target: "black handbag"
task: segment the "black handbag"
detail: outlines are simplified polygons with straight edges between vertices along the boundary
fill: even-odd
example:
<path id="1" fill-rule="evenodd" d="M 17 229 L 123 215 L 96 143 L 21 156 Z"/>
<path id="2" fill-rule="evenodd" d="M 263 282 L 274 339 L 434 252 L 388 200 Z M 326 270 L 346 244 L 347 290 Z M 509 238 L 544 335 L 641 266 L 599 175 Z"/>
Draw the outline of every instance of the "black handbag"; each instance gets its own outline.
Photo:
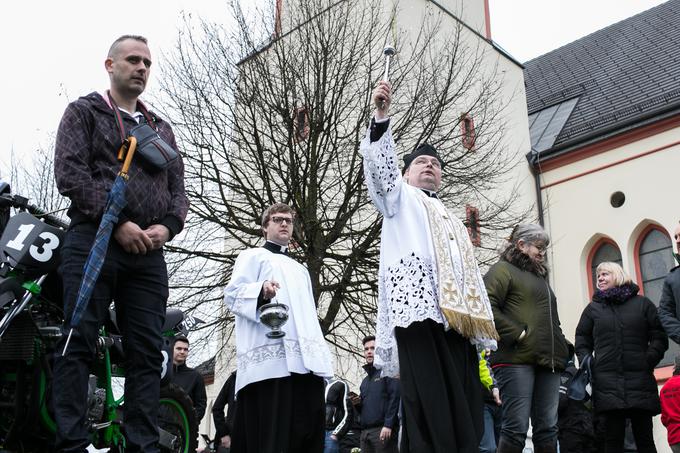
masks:
<path id="1" fill-rule="evenodd" d="M 589 354 L 585 357 L 576 373 L 567 386 L 567 396 L 571 399 L 579 401 L 587 401 L 590 399 L 592 390 L 591 385 L 591 367 L 592 355 Z"/>
<path id="2" fill-rule="evenodd" d="M 128 135 L 135 137 L 137 142 L 136 146 L 135 157 L 139 157 L 142 166 L 150 172 L 158 172 L 166 169 L 176 161 L 178 157 L 177 151 L 161 138 L 157 131 L 152 125 L 154 123 L 153 119 L 145 107 L 140 102 L 139 106 L 144 118 L 139 124 L 131 129 Z M 117 124 L 122 141 L 126 141 L 125 127 L 118 107 L 108 93 L 109 100 L 115 115 Z"/>
<path id="3" fill-rule="evenodd" d="M 128 135 L 135 137 L 137 141 L 136 155 L 141 158 L 141 163 L 150 171 L 161 171 L 169 167 L 178 157 L 177 152 L 161 138 L 157 132 L 146 122 L 133 127 L 130 131 Z"/>

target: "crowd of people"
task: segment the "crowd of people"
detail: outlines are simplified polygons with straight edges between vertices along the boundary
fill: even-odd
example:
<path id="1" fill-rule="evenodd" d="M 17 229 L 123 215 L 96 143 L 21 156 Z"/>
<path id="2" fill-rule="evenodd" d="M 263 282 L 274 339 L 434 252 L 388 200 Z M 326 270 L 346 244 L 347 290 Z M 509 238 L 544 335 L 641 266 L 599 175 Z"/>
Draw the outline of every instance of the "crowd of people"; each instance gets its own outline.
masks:
<path id="1" fill-rule="evenodd" d="M 459 220 L 437 198 L 445 163 L 431 145 L 422 145 L 406 156 L 400 170 L 387 114 L 391 100 L 391 87 L 381 81 L 372 94 L 376 111 L 361 146 L 367 188 L 373 202 L 383 216 L 376 335 L 363 339 L 366 375 L 357 397 L 350 397 L 347 383 L 339 379 L 330 380 L 326 392 L 325 453 L 348 452 L 357 447 L 363 452 L 481 452 L 522 453 L 530 426 L 535 453 L 570 452 L 623 452 L 628 423 L 638 452 L 655 452 L 651 418 L 662 411 L 654 370 L 668 348 L 668 331 L 678 329 L 676 275 L 670 272 L 659 311 L 615 262 L 600 263 L 596 270 L 597 287 L 577 326 L 574 345 L 567 340 L 560 325 L 557 298 L 549 283 L 546 253 L 551 238 L 540 225 L 520 224 L 513 229 L 496 263 L 482 276 L 475 260 L 468 235 Z M 570 399 L 567 389 L 577 373 L 576 360 L 581 363 L 590 360 L 592 400 Z M 267 287 L 283 288 L 272 275 L 273 266 L 249 265 L 258 272 L 250 299 L 270 300 Z M 228 305 L 240 318 L 243 302 L 232 298 L 232 294 L 244 291 L 232 280 L 226 291 Z M 675 391 L 669 387 L 661 392 L 668 408 Z M 276 247 L 286 248 L 285 236 L 273 239 Z M 669 427 L 680 412 L 663 417 Z M 239 372 L 247 350 L 239 350 Z M 248 446 L 241 451 L 270 451 Z M 303 372 L 321 376 L 319 372 L 307 367 Z M 676 438 L 680 436 L 680 428 L 669 428 Z M 288 365 L 289 376 L 301 372 Z M 237 329 L 237 349 L 243 333 Z M 270 234 L 269 227 L 263 218 L 263 230 Z M 249 323 L 253 321 L 254 306 L 250 308 Z M 283 451 L 298 451 L 293 446 Z M 262 329 L 262 323 L 250 327 Z"/>
<path id="2" fill-rule="evenodd" d="M 645 297 L 617 263 L 603 262 L 596 269 L 597 287 L 579 322 L 572 346 L 561 329 L 556 296 L 549 283 L 546 253 L 550 238 L 540 225 L 522 224 L 514 228 L 496 263 L 482 276 L 466 227 L 438 197 L 446 163 L 432 145 L 422 144 L 404 156 L 401 169 L 390 125 L 391 85 L 380 81 L 371 96 L 376 111 L 360 146 L 368 195 L 383 218 L 378 274 L 378 305 L 375 335 L 363 339 L 366 375 L 356 395 L 344 380 L 334 376 L 332 358 L 319 324 L 309 271 L 289 255 L 296 212 L 283 202 L 263 207 L 261 225 L 265 245 L 240 252 L 224 292 L 224 302 L 235 318 L 237 363 L 212 409 L 220 448 L 236 453 L 282 453 L 387 452 L 424 453 L 477 452 L 522 453 L 530 423 L 535 453 L 598 451 L 623 452 L 626 423 L 630 424 L 639 453 L 655 452 L 651 418 L 662 412 L 673 451 L 680 451 L 680 377 L 671 378 L 659 394 L 653 372 L 668 347 L 668 338 L 680 342 L 680 272 L 669 273 L 659 307 Z M 125 415 L 126 451 L 158 452 L 157 418 L 161 360 L 161 330 L 169 286 L 162 246 L 182 230 L 188 207 L 184 186 L 182 161 L 180 156 L 160 168 L 142 162 L 131 169 L 128 204 L 115 221 L 112 240 L 91 301 L 78 327 L 74 326 L 68 354 L 57 357 L 54 364 L 55 407 L 58 452 L 84 452 L 89 442 L 85 417 L 89 368 L 95 353 L 96 334 L 113 299 L 126 348 Z M 71 318 L 85 262 L 105 207 L 106 195 L 119 167 L 115 153 L 129 130 L 140 124 L 149 124 L 164 144 L 177 149 L 171 127 L 137 99 L 145 88 L 152 60 L 145 38 L 128 34 L 113 42 L 104 66 L 110 77 L 110 90 L 92 93 L 69 104 L 56 137 L 55 176 L 60 192 L 71 199 L 71 226 L 66 235 L 60 271 L 63 278 L 66 320 Z M 190 342 L 180 338 L 175 345 L 175 379 L 192 397 L 199 420 L 206 409 L 205 389 L 198 373 L 185 365 Z M 591 363 L 592 402 L 571 400 L 565 390 L 575 375 L 574 357 Z M 286 322 L 277 333 L 260 318 L 266 306 L 285 306 Z M 680 251 L 680 229 L 675 236 Z"/>

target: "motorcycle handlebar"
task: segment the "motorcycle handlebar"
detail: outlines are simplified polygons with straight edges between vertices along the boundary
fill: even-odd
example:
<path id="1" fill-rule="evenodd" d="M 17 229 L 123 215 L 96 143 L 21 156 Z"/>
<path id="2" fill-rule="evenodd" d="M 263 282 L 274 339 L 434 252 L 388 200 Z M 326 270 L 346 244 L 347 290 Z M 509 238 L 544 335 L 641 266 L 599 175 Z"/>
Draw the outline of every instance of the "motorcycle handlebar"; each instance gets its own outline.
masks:
<path id="1" fill-rule="evenodd" d="M 33 215 L 44 220 L 47 224 L 64 229 L 68 229 L 69 223 L 65 221 L 37 206 L 28 203 L 28 198 L 18 195 L 2 194 L 4 195 L 0 195 L 0 208 L 14 208 L 27 211 Z"/>
<path id="2" fill-rule="evenodd" d="M 66 230 L 69 226 L 69 222 L 63 220 L 53 215 L 34 205 L 27 205 L 27 211 L 36 217 L 44 219 L 44 221 L 50 225 Z"/>

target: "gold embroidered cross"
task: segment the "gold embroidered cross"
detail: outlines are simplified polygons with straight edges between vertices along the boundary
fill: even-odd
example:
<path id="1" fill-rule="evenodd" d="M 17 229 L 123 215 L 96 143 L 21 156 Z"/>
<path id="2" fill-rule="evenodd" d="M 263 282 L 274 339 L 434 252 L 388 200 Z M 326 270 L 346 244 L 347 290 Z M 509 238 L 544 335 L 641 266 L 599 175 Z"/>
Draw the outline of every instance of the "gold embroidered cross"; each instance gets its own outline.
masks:
<path id="1" fill-rule="evenodd" d="M 446 300 L 456 299 L 458 296 L 458 291 L 452 280 L 448 280 L 443 283 L 442 293 L 443 295 Z"/>
<path id="2" fill-rule="evenodd" d="M 481 301 L 481 298 L 477 292 L 476 288 L 470 288 L 468 296 L 468 300 L 476 305 L 479 305 Z"/>

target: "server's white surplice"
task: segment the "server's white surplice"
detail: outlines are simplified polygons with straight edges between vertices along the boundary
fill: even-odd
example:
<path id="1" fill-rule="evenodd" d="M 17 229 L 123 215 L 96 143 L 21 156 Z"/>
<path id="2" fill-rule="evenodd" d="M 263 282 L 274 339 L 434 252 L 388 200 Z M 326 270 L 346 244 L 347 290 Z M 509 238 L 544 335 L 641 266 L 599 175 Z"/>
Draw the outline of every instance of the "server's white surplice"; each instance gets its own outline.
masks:
<path id="1" fill-rule="evenodd" d="M 230 282 L 225 290 L 225 304 L 236 316 L 237 373 L 236 392 L 251 383 L 274 378 L 289 376 L 293 373 L 304 374 L 311 372 L 322 377 L 333 377 L 333 370 L 331 357 L 319 324 L 308 272 L 305 267 L 286 255 L 274 253 L 264 248 L 256 248 L 243 251 L 237 258 Z M 270 339 L 265 336 L 270 330 L 258 320 L 257 303 L 263 283 L 268 280 L 278 282 L 281 286 L 274 301 L 285 304 L 289 307 L 289 320 L 282 328 L 285 333 L 284 338 Z"/>

